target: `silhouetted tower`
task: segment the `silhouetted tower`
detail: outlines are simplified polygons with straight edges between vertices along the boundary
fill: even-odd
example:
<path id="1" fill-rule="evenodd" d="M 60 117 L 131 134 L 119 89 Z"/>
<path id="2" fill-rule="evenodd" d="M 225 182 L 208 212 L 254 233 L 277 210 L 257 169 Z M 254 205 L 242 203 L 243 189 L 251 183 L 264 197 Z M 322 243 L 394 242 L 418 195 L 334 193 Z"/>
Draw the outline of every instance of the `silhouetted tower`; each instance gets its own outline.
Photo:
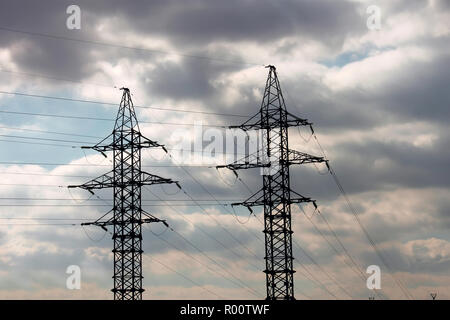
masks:
<path id="1" fill-rule="evenodd" d="M 106 226 L 113 226 L 113 238 L 114 246 L 112 251 L 114 256 L 114 286 L 112 290 L 115 300 L 141 300 L 143 291 L 142 284 L 142 237 L 141 228 L 143 223 L 162 222 L 167 226 L 166 222 L 157 218 L 143 210 L 141 204 L 141 186 L 146 185 L 172 183 L 177 182 L 141 171 L 141 148 L 161 147 L 165 150 L 163 146 L 144 137 L 140 132 L 129 89 L 121 88 L 123 94 L 112 134 L 94 146 L 90 147 L 81 147 L 95 150 L 106 156 L 105 152 L 113 151 L 113 170 L 84 184 L 75 186 L 69 186 L 69 188 L 82 188 L 94 194 L 93 189 L 113 188 L 113 209 L 96 221 L 82 224 L 83 225 L 98 225 L 106 231 Z M 108 220 L 106 216 L 112 212 L 112 216 Z"/>
<path id="2" fill-rule="evenodd" d="M 251 206 L 264 206 L 265 259 L 266 265 L 264 272 L 266 276 L 267 300 L 294 300 L 293 261 L 291 217 L 291 204 L 311 202 L 315 205 L 314 201 L 291 190 L 289 167 L 294 164 L 316 163 L 325 162 L 325 158 L 313 156 L 297 151 L 288 148 L 288 128 L 295 126 L 308 126 L 312 129 L 312 124 L 306 120 L 296 117 L 287 111 L 277 75 L 275 66 L 268 66 L 269 70 L 264 95 L 259 113 L 252 117 L 242 125 L 229 127 L 245 130 L 261 130 L 259 147 L 257 152 L 226 166 L 218 166 L 218 168 L 225 167 L 233 170 L 256 168 L 260 168 L 263 176 L 263 188 L 243 202 L 232 204 L 245 206 L 251 211 Z"/>

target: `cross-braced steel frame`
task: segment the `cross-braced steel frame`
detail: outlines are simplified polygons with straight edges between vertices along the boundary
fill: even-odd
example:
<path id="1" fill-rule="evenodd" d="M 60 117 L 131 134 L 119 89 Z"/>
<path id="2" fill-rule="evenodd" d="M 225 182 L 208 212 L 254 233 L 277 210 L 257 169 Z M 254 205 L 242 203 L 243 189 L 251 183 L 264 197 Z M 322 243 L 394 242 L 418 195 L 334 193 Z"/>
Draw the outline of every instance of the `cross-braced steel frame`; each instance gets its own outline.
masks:
<path id="1" fill-rule="evenodd" d="M 113 170 L 84 184 L 76 186 L 69 186 L 69 188 L 79 187 L 92 193 L 94 189 L 113 188 L 113 209 L 95 222 L 84 223 L 83 225 L 97 225 L 104 229 L 108 226 L 113 226 L 113 238 L 114 272 L 113 276 L 114 284 L 113 292 L 115 300 L 141 300 L 143 291 L 142 284 L 142 223 L 165 222 L 144 211 L 141 204 L 142 198 L 141 186 L 146 185 L 172 183 L 177 182 L 141 171 L 141 148 L 161 147 L 165 150 L 163 146 L 144 137 L 140 132 L 129 89 L 122 87 L 123 93 L 113 132 L 106 138 L 96 145 L 91 147 L 86 147 L 100 152 L 106 156 L 105 152 L 113 151 Z M 108 219 L 104 218 L 112 211 L 112 216 Z"/>
<path id="2" fill-rule="evenodd" d="M 260 168 L 263 176 L 263 188 L 242 203 L 236 203 L 232 205 L 242 205 L 247 207 L 264 206 L 264 229 L 265 239 L 266 287 L 268 300 L 294 300 L 294 276 L 292 242 L 291 211 L 291 204 L 296 203 L 315 202 L 309 198 L 302 196 L 291 189 L 289 167 L 293 164 L 318 163 L 326 161 L 323 157 L 317 157 L 289 149 L 288 142 L 288 128 L 294 126 L 311 126 L 312 124 L 306 120 L 297 117 L 287 112 L 275 66 L 268 66 L 269 72 L 260 111 L 254 116 L 243 124 L 238 126 L 233 126 L 229 128 L 239 128 L 245 131 L 250 130 L 260 130 L 262 138 L 256 155 L 249 155 L 231 164 L 224 166 L 218 166 L 218 168 L 225 167 L 232 170 Z"/>

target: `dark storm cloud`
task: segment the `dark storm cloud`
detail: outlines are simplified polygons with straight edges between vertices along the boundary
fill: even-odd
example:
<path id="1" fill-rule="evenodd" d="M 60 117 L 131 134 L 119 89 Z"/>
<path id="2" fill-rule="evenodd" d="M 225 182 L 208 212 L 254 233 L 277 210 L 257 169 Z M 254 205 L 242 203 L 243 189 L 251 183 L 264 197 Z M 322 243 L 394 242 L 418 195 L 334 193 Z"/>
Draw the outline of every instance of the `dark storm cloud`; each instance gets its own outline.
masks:
<path id="1" fill-rule="evenodd" d="M 422 258 L 418 255 L 406 256 L 405 253 L 397 248 L 392 247 L 386 249 L 380 250 L 381 255 L 388 261 L 388 266 L 381 264 L 379 265 L 383 272 L 407 272 L 420 274 L 421 273 L 445 274 L 448 272 L 450 265 L 450 261 L 441 259 L 440 257 L 432 258 L 430 257 L 426 258 Z M 365 265 L 369 265 L 372 263 L 380 263 L 374 251 L 370 250 L 362 254 Z M 427 248 L 422 248 L 423 251 L 427 252 Z"/>
<path id="2" fill-rule="evenodd" d="M 418 188 L 431 187 L 439 187 L 450 188 L 450 174 L 447 167 L 450 162 L 450 154 L 447 147 L 450 142 L 448 135 L 438 138 L 432 146 L 417 147 L 409 143 L 393 142 L 366 141 L 362 143 L 351 143 L 335 146 L 341 150 L 339 157 L 335 161 L 335 166 L 345 182 L 350 192 L 360 192 L 394 186 Z M 389 160 L 388 163 L 378 168 L 375 163 L 378 160 Z"/>
<path id="3" fill-rule="evenodd" d="M 450 118 L 450 93 L 448 89 L 448 83 L 450 83 L 450 74 L 447 67 L 450 65 L 450 55 L 445 48 L 439 48 L 436 53 L 436 57 L 429 61 L 422 61 L 411 64 L 409 68 L 402 73 L 392 74 L 386 84 L 381 90 L 371 91 L 359 91 L 347 92 L 353 99 L 353 103 L 358 105 L 367 113 L 369 108 L 378 112 L 382 110 L 384 112 L 378 120 L 378 124 L 383 118 L 387 121 L 404 122 L 413 120 L 420 121 L 426 121 L 446 123 L 446 119 Z"/>
<path id="4" fill-rule="evenodd" d="M 368 104 L 364 105 L 355 106 L 354 95 L 358 95 L 358 89 L 349 92 L 335 93 L 318 81 L 305 76 L 300 76 L 295 82 L 287 81 L 283 83 L 286 104 L 289 111 L 303 118 L 306 118 L 313 122 L 317 130 L 321 132 L 333 131 L 343 129 L 357 129 L 370 128 L 377 125 L 383 120 L 383 116 L 379 114 L 368 112 Z M 282 76 L 279 81 L 283 81 Z"/>
<path id="5" fill-rule="evenodd" d="M 85 47 L 69 41 L 61 41 L 38 36 L 33 36 L 25 34 L 0 30 L 0 47 L 12 49 L 13 61 L 18 64 L 20 69 L 30 73 L 39 73 L 78 80 L 88 76 L 93 71 L 88 68 L 90 63 L 89 50 Z M 66 28 L 68 1 L 3 1 L 0 5 L 0 27 L 3 27 L 31 32 L 46 33 L 56 35 L 77 37 Z"/>
<path id="6" fill-rule="evenodd" d="M 239 70 L 242 67 L 234 65 L 210 62 L 200 59 L 194 59 L 184 64 L 170 63 L 171 62 L 157 64 L 156 70 L 152 71 L 151 77 L 153 80 L 148 87 L 150 91 L 162 97 L 174 99 L 198 99 L 201 97 L 205 100 L 217 95 L 217 93 L 209 80 L 217 78 L 221 74 Z M 215 105 L 211 105 L 211 109 L 215 109 Z"/>
<path id="7" fill-rule="evenodd" d="M 133 6 L 123 6 L 123 1 L 98 1 L 86 3 L 87 8 L 99 15 L 110 15 L 120 17 L 123 21 L 137 32 L 156 34 L 168 37 L 173 40 L 175 46 L 181 45 L 188 47 L 195 45 L 203 45 L 221 40 L 234 41 L 247 41 L 268 42 L 282 37 L 301 34 L 306 37 L 319 37 L 327 44 L 336 44 L 342 41 L 347 33 L 361 31 L 361 26 L 355 4 L 347 1 L 336 2 L 331 0 L 321 1 L 258 1 L 254 0 L 242 1 L 217 1 L 195 0 L 193 1 L 139 1 L 133 2 Z"/>
<path id="8" fill-rule="evenodd" d="M 292 35 L 301 35 L 314 38 L 321 36 L 326 45 L 341 43 L 347 33 L 356 29 L 357 18 L 354 5 L 348 2 L 338 3 L 334 1 L 293 1 L 273 2 L 250 1 L 233 3 L 217 1 L 133 1 L 133 5 L 126 5 L 121 1 L 82 1 L 78 3 L 82 10 L 82 29 L 78 31 L 67 30 L 65 24 L 67 16 L 65 9 L 72 3 L 68 1 L 22 1 L 2 2 L 0 9 L 1 26 L 33 32 L 39 32 L 75 38 L 90 39 L 99 39 L 95 26 L 103 18 L 114 18 L 119 19 L 117 26 L 121 31 L 126 28 L 131 32 L 162 36 L 170 40 L 175 47 L 192 49 L 222 40 L 233 41 L 244 41 L 269 42 L 281 37 Z M 15 60 L 24 70 L 44 72 L 56 75 L 69 75 L 76 80 L 88 76 L 92 62 L 91 47 L 81 43 L 29 36 L 22 34 L 8 32 L 1 30 L 0 46 L 7 47 L 16 43 L 23 37 L 30 46 L 25 51 L 15 52 Z M 112 54 L 109 58 L 115 60 L 116 55 Z M 168 67 L 160 69 L 162 73 Z M 115 43 L 121 43 L 120 38 Z"/>
<path id="9" fill-rule="evenodd" d="M 436 202 L 437 213 L 439 217 L 439 220 L 443 223 L 445 228 L 450 228 L 450 199 L 447 198 L 443 198 Z"/>

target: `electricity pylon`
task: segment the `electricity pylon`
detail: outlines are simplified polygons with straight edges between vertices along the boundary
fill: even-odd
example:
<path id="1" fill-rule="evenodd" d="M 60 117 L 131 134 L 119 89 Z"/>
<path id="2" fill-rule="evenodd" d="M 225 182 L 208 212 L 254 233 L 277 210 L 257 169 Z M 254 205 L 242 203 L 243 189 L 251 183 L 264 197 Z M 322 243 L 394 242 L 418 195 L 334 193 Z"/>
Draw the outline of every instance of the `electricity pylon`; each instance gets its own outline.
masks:
<path id="1" fill-rule="evenodd" d="M 260 168 L 263 176 L 263 188 L 242 203 L 233 203 L 232 205 L 242 205 L 247 207 L 252 213 L 251 206 L 264 206 L 264 224 L 265 244 L 266 280 L 267 300 L 294 300 L 293 262 L 291 216 L 291 204 L 297 204 L 311 202 L 316 206 L 315 201 L 301 195 L 291 189 L 289 167 L 295 164 L 317 163 L 326 162 L 324 158 L 315 156 L 289 149 L 288 144 L 288 128 L 295 126 L 308 126 L 312 129 L 312 123 L 293 115 L 287 111 L 277 75 L 275 66 L 267 66 L 269 72 L 260 111 L 242 125 L 228 127 L 241 129 L 245 131 L 252 130 L 260 130 L 262 141 L 257 145 L 262 147 L 254 154 L 249 155 L 231 164 L 217 167 L 230 169 L 234 171 L 241 169 Z"/>
<path id="2" fill-rule="evenodd" d="M 140 131 L 129 89 L 122 87 L 123 93 L 113 132 L 107 137 L 94 146 L 81 148 L 96 150 L 106 156 L 105 152 L 113 151 L 113 170 L 90 181 L 81 185 L 72 185 L 68 188 L 82 188 L 94 194 L 93 189 L 113 188 L 113 209 L 94 222 L 85 223 L 81 225 L 96 225 L 107 231 L 107 226 L 113 226 L 113 236 L 114 246 L 112 251 L 114 256 L 114 286 L 112 290 L 115 300 L 141 300 L 143 291 L 142 284 L 142 237 L 141 228 L 143 223 L 162 222 L 167 226 L 165 221 L 157 218 L 143 210 L 141 204 L 141 186 L 146 185 L 173 183 L 177 182 L 148 173 L 141 170 L 141 149 L 146 148 L 161 147 L 167 152 L 164 146 L 145 138 Z M 112 212 L 112 216 L 108 219 L 104 218 Z"/>

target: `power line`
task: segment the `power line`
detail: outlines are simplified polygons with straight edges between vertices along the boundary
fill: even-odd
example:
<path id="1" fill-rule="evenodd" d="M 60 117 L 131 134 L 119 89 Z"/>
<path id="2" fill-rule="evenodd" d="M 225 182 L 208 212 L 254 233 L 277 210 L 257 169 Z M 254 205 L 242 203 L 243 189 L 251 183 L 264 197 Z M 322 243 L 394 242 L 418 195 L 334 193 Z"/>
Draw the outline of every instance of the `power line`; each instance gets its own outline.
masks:
<path id="1" fill-rule="evenodd" d="M 3 69 L 0 69 L 0 72 L 30 77 L 36 77 L 48 79 L 52 80 L 63 81 L 67 82 L 80 84 L 82 85 L 95 86 L 111 88 L 116 87 L 112 85 L 101 84 L 97 83 L 88 83 L 77 81 L 72 79 L 57 77 L 49 75 L 38 74 L 34 73 L 15 71 Z"/>
<path id="2" fill-rule="evenodd" d="M 71 166 L 92 167 L 106 167 L 109 165 L 95 164 L 85 164 L 63 163 L 56 163 L 34 162 L 20 162 L 4 161 L 0 161 L 0 164 L 21 165 L 29 165 L 50 166 Z M 207 168 L 212 168 L 212 166 L 204 165 L 196 165 L 192 164 L 194 165 L 144 165 L 141 167 L 154 167 L 167 168 L 186 167 Z"/>
<path id="3" fill-rule="evenodd" d="M 245 66 L 264 66 L 264 64 L 258 63 L 252 63 L 248 62 L 231 60 L 219 58 L 204 56 L 187 54 L 175 52 L 171 52 L 158 49 L 152 49 L 140 47 L 128 46 L 111 43 L 76 38 L 72 38 L 63 36 L 53 35 L 44 33 L 34 32 L 23 30 L 16 29 L 5 27 L 0 26 L 0 30 L 16 33 L 24 34 L 34 36 L 42 37 L 52 39 L 70 41 L 88 44 L 98 45 L 124 49 L 134 50 L 156 54 L 173 55 L 180 56 L 186 58 L 214 61 L 230 64 L 240 65 Z"/>
<path id="4" fill-rule="evenodd" d="M 57 139 L 53 139 L 33 137 L 12 135 L 4 135 L 0 134 L 0 136 L 13 138 L 24 139 L 28 139 L 49 141 L 53 141 L 69 143 L 86 144 L 94 144 L 97 142 L 91 141 L 80 141 Z M 15 130 L 19 130 L 35 132 L 44 133 L 55 134 L 69 136 L 79 136 L 96 138 L 101 139 L 100 137 L 92 136 L 80 135 L 62 132 L 56 131 L 37 130 L 21 129 L 23 128 L 5 127 L 4 126 L 0 128 Z M 8 140 L 0 139 L 0 141 L 5 142 L 13 142 L 22 143 L 46 145 L 53 146 L 74 148 L 78 148 L 81 146 L 74 146 L 58 144 L 44 143 L 35 143 L 24 141 L 12 140 Z M 188 152 L 191 153 L 199 153 L 203 154 L 206 153 L 202 150 L 194 150 L 175 148 L 166 148 L 167 150 Z M 246 155 L 241 153 L 231 153 L 214 151 L 216 155 L 217 154 L 228 155 Z"/>
<path id="5" fill-rule="evenodd" d="M 37 201 L 68 201 L 73 200 L 75 199 L 65 198 L 36 198 L 14 197 L 1 197 L 0 200 L 16 200 Z M 174 202 L 190 202 L 193 200 L 185 199 L 168 199 L 164 200 L 164 199 L 159 200 L 155 199 L 143 199 L 140 201 L 145 202 L 159 202 L 163 201 Z M 112 201 L 112 199 L 100 199 L 102 200 L 96 199 L 87 198 L 85 199 L 77 199 L 75 200 L 82 201 Z M 228 201 L 230 202 L 235 201 L 239 201 L 239 198 L 238 200 L 228 199 L 220 199 L 220 201 Z M 209 199 L 195 199 L 196 203 L 198 201 L 212 201 Z"/>
<path id="6" fill-rule="evenodd" d="M 56 187 L 61 188 L 66 187 L 62 185 L 58 185 L 42 184 L 28 184 L 10 183 L 0 183 L 0 186 L 20 186 L 37 187 Z"/>
<path id="7" fill-rule="evenodd" d="M 34 221 L 32 220 L 41 221 L 39 220 L 48 221 L 82 221 L 93 220 L 90 218 L 57 218 L 37 217 L 29 217 L 31 218 L 23 217 L 0 217 L 0 220 L 19 220 Z"/>
<path id="8" fill-rule="evenodd" d="M 338 297 L 326 287 L 326 285 L 316 277 L 315 278 L 314 274 L 309 271 L 300 261 L 296 260 L 293 261 L 297 263 L 298 263 L 300 267 L 302 267 L 305 272 L 311 277 L 311 279 L 308 279 L 313 282 L 317 287 L 321 289 L 326 293 L 333 297 L 334 299 L 338 300 Z"/>
<path id="9" fill-rule="evenodd" d="M 34 129 L 24 128 L 12 127 L 4 126 L 0 126 L 0 129 L 14 130 L 19 131 L 33 132 L 42 133 L 46 133 L 60 135 L 70 136 L 85 137 L 101 139 L 102 137 L 97 136 L 87 135 L 72 133 L 63 132 L 55 131 L 51 131 Z"/>
<path id="10" fill-rule="evenodd" d="M 109 206 L 111 205 L 89 204 L 0 204 L 0 207 L 102 207 Z M 144 204 L 141 206 L 146 207 L 163 207 L 166 205 L 158 204 Z M 171 206 L 178 206 L 182 207 L 189 206 L 197 206 L 197 204 L 174 204 Z M 208 206 L 227 205 L 229 204 L 225 204 L 219 203 L 221 204 L 211 203 L 203 203 L 202 205 Z"/>
<path id="11" fill-rule="evenodd" d="M 168 207 L 179 216 L 190 224 L 190 225 L 199 230 L 205 235 L 212 240 L 217 243 L 223 248 L 231 253 L 235 256 L 240 259 L 242 259 L 241 255 L 237 253 L 230 247 L 226 245 L 208 232 L 199 226 L 195 224 L 189 219 L 181 212 L 175 208 L 165 200 L 162 200 L 167 206 Z M 148 188 L 144 187 L 146 189 L 154 196 L 158 199 L 161 200 L 161 198 L 154 193 Z M 259 270 L 259 268 L 252 263 L 249 264 L 257 270 Z M 180 236 L 184 238 L 180 233 L 179 236 Z M 217 219 L 215 222 L 217 223 Z M 177 233 L 176 231 L 173 232 Z"/>
<path id="12" fill-rule="evenodd" d="M 176 274 L 193 284 L 201 288 L 207 292 L 214 295 L 220 299 L 225 300 L 223 297 L 208 289 L 201 285 L 197 282 L 195 281 L 183 274 L 174 269 L 163 263 L 154 257 L 152 257 L 151 260 L 153 260 L 159 264 L 172 272 L 176 273 Z M 146 255 L 144 253 L 143 257 L 146 258 L 151 259 Z"/>
<path id="13" fill-rule="evenodd" d="M 301 247 L 297 242 L 295 239 L 292 239 L 294 244 L 298 247 L 298 248 L 319 270 L 323 273 L 333 282 L 340 288 L 342 292 L 343 292 L 351 298 L 352 298 L 351 294 L 332 276 L 326 270 L 322 268 L 312 256 L 306 252 L 306 250 Z"/>
<path id="14" fill-rule="evenodd" d="M 41 201 L 68 201 L 73 200 L 75 199 L 67 198 L 40 198 L 18 197 L 0 197 L 0 200 L 18 200 Z M 163 202 L 161 201 L 170 202 L 190 202 L 194 200 L 184 199 L 143 199 L 140 201 L 145 202 Z M 87 198 L 85 199 L 77 199 L 75 200 L 84 201 L 111 201 L 114 199 L 99 199 Z M 220 201 L 227 201 L 231 202 L 235 201 L 239 201 L 241 199 L 220 199 Z M 198 202 L 205 201 L 210 201 L 210 199 L 195 199 L 194 201 Z M 86 177 L 89 178 L 91 177 Z"/>
<path id="15" fill-rule="evenodd" d="M 190 176 L 190 178 L 198 184 L 212 199 L 218 203 L 219 203 L 215 196 L 205 187 L 186 169 L 184 168 L 182 168 L 184 172 Z M 238 221 L 242 228 L 246 229 L 246 231 L 251 232 L 258 240 L 263 241 L 263 239 L 262 239 L 248 228 L 245 228 L 245 223 L 241 223 L 234 212 L 233 213 L 229 211 L 229 208 L 225 207 L 223 208 L 230 214 Z M 252 215 L 249 215 L 249 219 L 251 216 Z M 173 160 L 174 160 L 172 156 L 171 158 Z"/>
<path id="16" fill-rule="evenodd" d="M 0 226 L 78 226 L 78 224 L 59 223 L 0 223 Z"/>
<path id="17" fill-rule="evenodd" d="M 32 145 L 42 145 L 56 147 L 62 147 L 67 148 L 76 149 L 77 147 L 69 145 L 60 144 L 50 143 L 44 143 L 36 142 L 24 141 L 12 140 L 4 139 L 0 139 L 0 142 L 13 143 L 25 144 Z"/>
<path id="18" fill-rule="evenodd" d="M 369 241 L 370 244 L 382 262 L 390 272 L 391 276 L 405 295 L 409 299 L 414 299 L 408 288 L 404 286 L 398 278 L 393 274 L 392 270 L 384 257 L 379 250 L 377 246 L 360 220 L 356 211 L 356 210 L 350 202 L 347 196 L 345 191 L 339 181 L 333 170 L 330 165 L 330 172 L 334 180 L 341 192 L 358 224 L 366 237 Z"/>
<path id="19" fill-rule="evenodd" d="M 255 296 L 258 297 L 259 293 L 244 283 L 243 281 L 236 277 L 214 259 L 208 255 L 202 250 L 188 239 L 178 232 L 173 229 L 174 228 L 169 227 L 171 231 L 178 235 L 183 241 L 187 243 L 205 257 L 223 270 L 238 282 L 230 280 L 226 278 L 222 275 L 222 277 L 243 288 L 246 289 Z M 208 271 L 212 269 L 193 256 L 181 250 L 166 240 L 158 236 L 157 237 L 161 240 L 173 247 L 184 254 L 190 256 L 194 260 L 198 262 L 202 265 L 208 268 Z"/>
<path id="20" fill-rule="evenodd" d="M 114 122 L 115 120 L 110 118 L 106 118 L 92 117 L 84 116 L 64 115 L 60 115 L 43 113 L 20 112 L 5 110 L 0 110 L 0 113 L 9 114 L 24 115 L 29 116 L 50 117 L 68 119 L 84 120 L 103 121 Z M 177 123 L 173 122 L 149 121 L 140 121 L 140 123 L 151 124 L 169 125 L 178 126 L 195 126 L 198 124 L 190 123 Z M 202 126 L 207 127 L 221 128 L 225 129 L 227 127 L 223 125 L 207 124 L 202 124 Z"/>
<path id="21" fill-rule="evenodd" d="M 27 93 L 17 92 L 4 91 L 0 91 L 1 94 L 5 94 L 12 95 L 28 97 L 33 98 L 42 98 L 56 100 L 75 102 L 95 104 L 118 107 L 116 103 L 106 102 L 91 100 L 63 97 L 59 97 L 46 95 L 40 95 Z M 223 113 L 213 112 L 194 110 L 186 110 L 180 109 L 159 107 L 145 106 L 134 106 L 135 108 L 144 109 L 149 109 L 153 110 L 166 111 L 188 113 L 200 114 L 213 115 L 225 116 L 236 117 L 249 117 L 245 115 Z"/>
<path id="22" fill-rule="evenodd" d="M 351 255 L 340 239 L 337 234 L 334 230 L 329 223 L 326 218 L 320 210 L 318 210 L 318 214 L 322 219 L 325 223 L 328 229 L 332 234 L 343 250 L 343 251 L 350 261 L 355 268 L 355 269 L 350 267 L 350 269 L 356 272 L 357 276 L 361 276 L 361 278 L 364 283 L 366 282 L 366 278 L 360 266 Z M 376 293 L 380 299 L 384 299 L 383 298 L 377 290 Z M 308 218 L 311 222 L 315 225 L 313 221 L 313 220 Z M 318 229 L 317 226 L 316 229 Z"/>
<path id="23" fill-rule="evenodd" d="M 314 227 L 315 229 L 333 250 L 343 263 L 351 270 L 355 272 L 358 277 L 360 276 L 364 283 L 365 285 L 366 280 L 363 273 L 362 272 L 359 268 L 359 267 L 343 245 L 338 239 L 338 241 L 341 245 L 343 247 L 344 251 L 349 259 L 353 262 L 353 266 L 346 260 L 342 257 L 340 252 L 337 249 L 325 235 L 318 227 L 311 217 L 308 216 L 302 209 L 302 210 L 304 214 L 308 220 Z M 331 226 L 327 225 L 329 226 L 329 230 L 333 232 L 333 234 L 335 234 L 333 229 L 332 231 Z M 353 267 L 357 267 L 356 271 Z M 380 296 L 377 291 L 378 296 L 381 298 L 381 296 Z M 319 214 L 320 216 L 320 211 Z"/>
<path id="24" fill-rule="evenodd" d="M 76 175 L 70 175 L 54 174 L 44 173 L 24 172 L 19 172 L 13 171 L 15 172 L 0 172 L 0 174 L 9 175 L 21 175 L 40 176 L 59 177 L 64 177 L 83 178 L 96 178 L 92 176 Z"/>
<path id="25" fill-rule="evenodd" d="M 243 247 L 251 254 L 257 258 L 256 254 L 246 246 L 227 229 L 214 217 L 207 212 L 208 211 L 204 209 L 201 204 L 198 204 L 198 207 L 206 214 L 210 217 L 236 242 Z M 189 175 L 192 180 L 194 181 L 217 202 L 217 201 L 213 195 L 187 170 L 182 166 L 179 166 L 185 173 Z M 184 194 L 190 198 L 190 199 L 194 199 L 193 198 L 187 191 L 180 187 Z M 168 154 L 169 156 L 176 165 L 178 166 L 177 162 L 176 161 L 169 152 Z M 249 231 L 248 229 L 247 227 L 247 231 Z"/>
<path id="26" fill-rule="evenodd" d="M 329 171 L 333 179 L 344 199 L 347 205 L 354 217 L 357 223 L 373 249 L 382 262 L 385 266 L 390 272 L 390 274 L 394 281 L 408 299 L 414 299 L 414 296 L 412 295 L 407 287 L 403 285 L 401 281 L 393 274 L 392 270 L 386 260 L 381 253 L 378 248 L 376 244 L 371 237 L 359 218 L 358 214 L 356 210 L 352 204 L 347 194 L 339 180 L 333 168 L 328 164 Z M 325 152 L 316 135 L 313 133 L 314 138 L 321 151 L 324 156 L 326 156 Z"/>
<path id="27" fill-rule="evenodd" d="M 171 231 L 173 231 L 178 235 L 186 242 L 190 244 L 192 246 L 198 251 L 202 253 L 204 252 L 196 246 L 190 241 L 180 234 L 174 230 Z M 228 273 L 233 277 L 236 277 L 230 273 L 229 272 L 228 270 L 224 269 Z M 307 296 L 307 295 L 302 292 L 300 293 L 302 294 L 308 298 L 311 299 L 311 298 Z M 308 280 L 313 281 L 304 274 L 302 273 Z M 217 265 L 222 268 L 224 267 L 219 264 Z M 218 263 L 216 262 L 215 262 L 216 264 Z"/>
<path id="28" fill-rule="evenodd" d="M 0 134 L 0 137 L 14 138 L 25 139 L 35 140 L 50 141 L 56 142 L 75 143 L 80 144 L 89 143 L 93 143 L 91 142 L 81 141 L 71 140 L 59 139 L 45 138 L 31 137 L 14 135 L 10 135 Z"/>

